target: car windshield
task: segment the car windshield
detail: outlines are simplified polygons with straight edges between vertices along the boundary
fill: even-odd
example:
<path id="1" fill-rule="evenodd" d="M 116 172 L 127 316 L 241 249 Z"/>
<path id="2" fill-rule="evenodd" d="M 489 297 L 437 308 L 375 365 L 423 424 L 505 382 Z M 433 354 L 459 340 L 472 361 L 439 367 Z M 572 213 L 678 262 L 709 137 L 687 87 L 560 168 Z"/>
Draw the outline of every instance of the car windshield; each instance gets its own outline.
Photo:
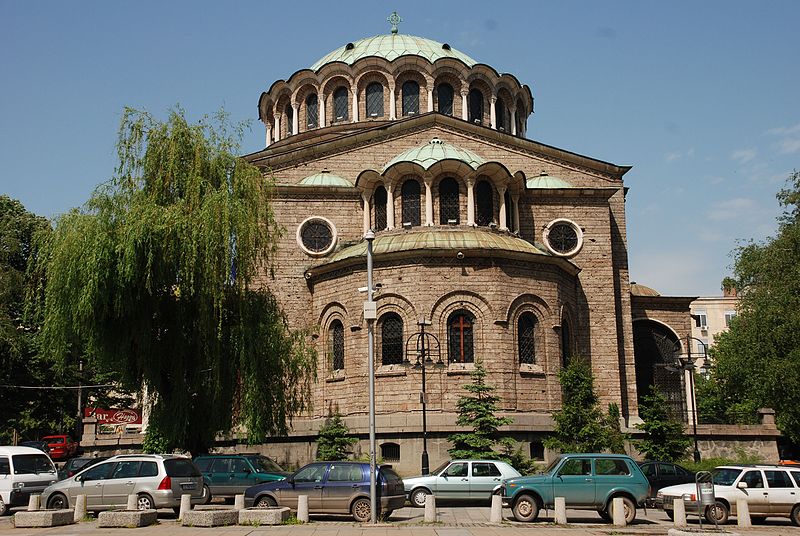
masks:
<path id="1" fill-rule="evenodd" d="M 446 461 L 438 467 L 432 471 L 431 470 L 430 474 L 435 475 L 439 475 L 450 463 L 450 461 Z"/>
<path id="2" fill-rule="evenodd" d="M 555 468 L 557 464 L 561 461 L 561 457 L 557 457 L 543 470 L 543 474 L 548 474 L 552 472 Z"/>
<path id="3" fill-rule="evenodd" d="M 731 486 L 736 479 L 741 473 L 742 469 L 724 468 L 717 468 L 712 471 L 713 482 L 718 485 L 727 486 Z"/>
<path id="4" fill-rule="evenodd" d="M 250 457 L 248 459 L 258 473 L 276 473 L 283 472 L 283 469 L 276 463 L 268 457 L 260 456 Z"/>
<path id="5" fill-rule="evenodd" d="M 15 474 L 27 474 L 50 473 L 55 473 L 55 469 L 52 463 L 47 456 L 35 454 L 26 454 L 24 455 L 16 455 L 12 456 Z"/>

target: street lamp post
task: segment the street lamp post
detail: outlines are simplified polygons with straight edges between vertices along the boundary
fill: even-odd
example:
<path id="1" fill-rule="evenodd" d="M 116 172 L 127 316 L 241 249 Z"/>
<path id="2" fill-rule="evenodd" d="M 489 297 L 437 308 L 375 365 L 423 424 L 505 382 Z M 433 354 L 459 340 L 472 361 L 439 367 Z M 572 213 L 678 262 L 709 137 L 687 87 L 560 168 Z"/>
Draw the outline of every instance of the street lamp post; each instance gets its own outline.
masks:
<path id="1" fill-rule="evenodd" d="M 680 340 L 676 343 L 676 359 L 682 371 L 687 371 L 689 374 L 691 405 L 691 416 L 693 431 L 694 450 L 693 455 L 695 463 L 699 463 L 702 460 L 698 446 L 697 429 L 697 423 L 698 417 L 696 403 L 696 397 L 694 376 L 697 369 L 696 358 L 692 353 L 691 347 L 692 341 L 696 341 L 700 343 L 702 350 L 702 363 L 699 368 L 702 370 L 707 366 L 707 347 L 706 343 L 696 337 L 686 336 L 686 352 L 685 356 L 681 354 L 681 346 L 682 344 Z"/>
<path id="2" fill-rule="evenodd" d="M 370 449 L 370 519 L 372 524 L 377 524 L 377 507 L 376 470 L 375 401 L 374 341 L 374 324 L 377 317 L 376 312 L 376 306 L 373 300 L 373 242 L 376 235 L 370 228 L 364 237 L 367 242 L 367 299 L 364 303 L 364 317 L 368 325 L 368 359 L 369 391 L 369 427 Z"/>

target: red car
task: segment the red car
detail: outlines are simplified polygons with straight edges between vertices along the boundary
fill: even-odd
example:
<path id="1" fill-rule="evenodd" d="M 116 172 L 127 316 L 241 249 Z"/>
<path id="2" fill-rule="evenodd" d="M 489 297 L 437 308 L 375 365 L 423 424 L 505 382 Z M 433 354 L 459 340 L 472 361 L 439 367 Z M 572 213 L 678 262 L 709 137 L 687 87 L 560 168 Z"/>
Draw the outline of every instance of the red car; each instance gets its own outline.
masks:
<path id="1" fill-rule="evenodd" d="M 77 453 L 78 443 L 73 441 L 68 435 L 50 435 L 42 438 L 42 440 L 48 444 L 50 450 L 49 455 L 54 460 L 64 460 L 73 456 Z"/>

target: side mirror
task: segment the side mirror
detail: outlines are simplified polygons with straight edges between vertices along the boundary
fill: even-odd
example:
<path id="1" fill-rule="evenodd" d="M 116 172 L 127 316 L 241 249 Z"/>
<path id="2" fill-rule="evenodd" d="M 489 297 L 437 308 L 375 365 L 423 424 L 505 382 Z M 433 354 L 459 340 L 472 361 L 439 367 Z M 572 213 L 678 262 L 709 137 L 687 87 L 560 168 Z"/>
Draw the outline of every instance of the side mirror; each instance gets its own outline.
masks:
<path id="1" fill-rule="evenodd" d="M 78 475 L 80 476 L 75 476 L 74 480 L 77 482 L 81 482 L 82 480 L 82 475 Z"/>
<path id="2" fill-rule="evenodd" d="M 744 489 L 743 490 L 748 488 L 748 486 L 747 482 L 743 481 L 741 481 L 737 484 L 737 488 L 742 489 Z"/>
<path id="3" fill-rule="evenodd" d="M 293 486 L 295 485 L 295 480 L 293 476 L 290 476 L 286 478 L 286 481 L 289 483 Z"/>

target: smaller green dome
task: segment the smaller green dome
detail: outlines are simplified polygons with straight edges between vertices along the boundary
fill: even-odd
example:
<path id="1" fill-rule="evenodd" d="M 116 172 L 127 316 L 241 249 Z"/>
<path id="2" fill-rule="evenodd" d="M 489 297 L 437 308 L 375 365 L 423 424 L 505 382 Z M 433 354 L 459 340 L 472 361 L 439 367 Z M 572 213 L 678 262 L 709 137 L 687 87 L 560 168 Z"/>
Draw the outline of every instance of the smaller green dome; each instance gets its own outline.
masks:
<path id="1" fill-rule="evenodd" d="M 320 172 L 309 176 L 302 179 L 298 184 L 302 186 L 312 186 L 335 187 L 354 187 L 353 183 L 342 177 L 333 174 L 326 170 Z"/>
<path id="2" fill-rule="evenodd" d="M 402 162 L 408 162 L 417 164 L 424 168 L 426 171 L 436 163 L 445 160 L 457 160 L 469 165 L 472 169 L 476 169 L 481 165 L 485 163 L 484 159 L 470 151 L 442 141 L 438 138 L 433 138 L 431 141 L 419 147 L 410 149 L 396 156 L 388 163 L 384 167 L 384 172 L 393 165 Z"/>
<path id="3" fill-rule="evenodd" d="M 527 189 L 549 189 L 572 188 L 572 185 L 567 181 L 563 179 L 549 175 L 543 172 L 541 175 L 526 180 Z"/>

